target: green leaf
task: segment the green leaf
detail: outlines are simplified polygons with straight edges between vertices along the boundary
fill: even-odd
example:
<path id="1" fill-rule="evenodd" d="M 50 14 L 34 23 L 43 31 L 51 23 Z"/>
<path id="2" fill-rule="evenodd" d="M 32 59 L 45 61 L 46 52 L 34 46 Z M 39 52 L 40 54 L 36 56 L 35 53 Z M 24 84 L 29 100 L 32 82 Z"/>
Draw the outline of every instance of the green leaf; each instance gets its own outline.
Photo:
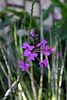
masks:
<path id="1" fill-rule="evenodd" d="M 59 0 L 50 0 L 54 3 L 59 3 Z"/>
<path id="2" fill-rule="evenodd" d="M 51 4 L 49 8 L 48 9 L 43 11 L 43 21 L 47 19 L 49 17 L 49 13 L 50 13 L 55 9 L 53 8 L 57 5 L 55 4 Z"/>
<path id="3" fill-rule="evenodd" d="M 11 24 L 16 22 L 12 21 L 7 20 L 2 23 L 0 23 L 0 29 L 2 29 L 6 26 L 10 25 Z"/>
<path id="4" fill-rule="evenodd" d="M 0 41 L 2 42 L 6 42 L 5 38 L 1 36 L 0 37 Z"/>

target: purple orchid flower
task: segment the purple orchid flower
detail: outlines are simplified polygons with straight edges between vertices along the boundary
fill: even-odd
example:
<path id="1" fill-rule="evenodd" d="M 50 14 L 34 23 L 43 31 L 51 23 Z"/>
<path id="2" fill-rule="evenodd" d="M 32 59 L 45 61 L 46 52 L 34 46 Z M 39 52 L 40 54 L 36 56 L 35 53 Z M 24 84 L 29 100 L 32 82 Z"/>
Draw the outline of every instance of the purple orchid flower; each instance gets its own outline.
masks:
<path id="1" fill-rule="evenodd" d="M 44 55 L 49 56 L 51 54 L 51 50 L 48 46 L 47 44 L 46 47 L 44 46 L 41 47 L 41 51 Z"/>
<path id="2" fill-rule="evenodd" d="M 27 43 L 23 43 L 23 46 L 20 48 L 29 49 L 27 50 L 32 50 L 36 47 L 34 46 L 30 46 L 29 43 L 25 42 Z"/>
<path id="3" fill-rule="evenodd" d="M 61 13 L 61 9 L 59 9 L 59 13 Z"/>
<path id="4" fill-rule="evenodd" d="M 39 42 L 37 45 L 37 47 L 42 46 L 48 42 L 45 40 L 44 39 L 46 38 L 43 38 L 40 44 Z"/>
<path id="5" fill-rule="evenodd" d="M 58 19 L 58 16 L 56 15 L 55 14 L 54 19 Z"/>
<path id="6" fill-rule="evenodd" d="M 55 49 L 53 48 L 52 47 L 51 52 L 55 52 Z"/>
<path id="7" fill-rule="evenodd" d="M 39 60 L 39 64 L 42 69 L 44 64 L 45 67 L 49 66 L 48 65 L 48 61 L 46 58 L 42 63 L 37 56 L 38 56 L 37 52 L 41 52 L 45 55 L 48 56 L 53 52 L 55 51 L 54 48 L 50 48 L 48 45 L 44 46 L 44 45 L 48 43 L 47 42 L 44 37 L 41 42 L 40 44 L 39 42 L 37 45 L 38 38 L 37 36 L 39 35 L 37 33 L 36 36 L 34 32 L 33 34 L 33 29 L 31 29 L 30 34 L 30 38 L 31 44 L 33 41 L 33 45 L 35 44 L 36 42 L 37 46 L 36 45 L 37 48 L 34 47 L 36 46 L 33 46 L 29 45 L 29 43 L 25 42 L 27 43 L 23 43 L 23 46 L 21 48 L 25 49 L 24 56 L 27 57 L 27 61 L 24 63 L 21 59 L 19 62 L 20 65 L 17 66 L 22 69 L 22 71 L 28 70 L 28 67 L 30 67 L 30 64 L 26 63 L 28 61 L 29 63 L 32 59 L 34 62 L 35 58 L 35 57 Z M 45 28 L 48 30 L 50 30 L 50 27 Z M 35 42 L 35 43 L 34 42 L 34 37 L 36 37 Z M 28 35 L 29 34 L 25 35 L 28 36 Z M 34 51 L 31 50 L 35 49 L 34 50 Z M 39 48 L 37 47 L 41 47 Z"/>
<path id="8" fill-rule="evenodd" d="M 28 34 L 25 35 L 28 37 Z"/>
<path id="9" fill-rule="evenodd" d="M 38 34 L 35 35 L 35 33 L 33 33 L 33 29 L 31 29 L 30 33 L 31 37 L 30 35 L 30 41 L 33 41 L 34 42 L 33 36 L 34 37 L 38 36 Z"/>
<path id="10" fill-rule="evenodd" d="M 58 56 L 58 58 L 61 58 L 62 56 L 61 52 L 57 52 Z"/>
<path id="11" fill-rule="evenodd" d="M 44 66 L 47 67 L 48 66 L 48 62 L 47 61 L 49 60 L 45 59 L 43 62 Z"/>
<path id="12" fill-rule="evenodd" d="M 48 26 L 44 28 L 48 31 L 50 30 L 50 27 Z"/>
<path id="13" fill-rule="evenodd" d="M 43 62 L 40 61 L 39 64 L 42 69 L 43 67 Z"/>
<path id="14" fill-rule="evenodd" d="M 34 32 L 33 34 L 33 29 L 31 29 L 30 33 L 31 37 L 30 35 L 30 40 L 33 41 L 33 37 L 39 36 L 38 35 L 37 33 L 36 36 Z"/>
<path id="15" fill-rule="evenodd" d="M 49 16 L 52 16 L 54 14 L 50 13 L 49 12 Z"/>
<path id="16" fill-rule="evenodd" d="M 28 70 L 28 67 L 30 67 L 30 64 L 26 63 L 24 65 L 24 63 L 21 59 L 19 62 L 20 65 L 17 66 L 22 69 L 22 71 Z"/>
<path id="17" fill-rule="evenodd" d="M 33 29 L 31 29 L 30 33 L 33 38 L 35 34 L 33 33 Z"/>
<path id="18" fill-rule="evenodd" d="M 48 56 L 52 53 L 50 52 L 55 52 L 54 48 L 50 48 L 47 44 L 46 46 L 43 46 L 41 47 L 41 51 L 44 55 Z"/>
<path id="19" fill-rule="evenodd" d="M 34 32 L 33 34 L 33 29 L 31 29 L 30 33 L 31 37 L 39 36 L 38 35 L 37 33 L 36 36 Z"/>
<path id="20" fill-rule="evenodd" d="M 48 66 L 48 62 L 47 61 L 49 60 L 45 59 L 42 63 L 40 60 L 39 64 L 41 68 L 43 68 L 43 64 L 46 68 Z"/>
<path id="21" fill-rule="evenodd" d="M 37 53 L 32 53 L 28 50 L 26 50 L 24 54 L 24 56 L 28 57 L 27 61 L 28 60 L 29 63 L 32 59 L 34 62 L 35 58 L 35 57 L 39 56 L 38 55 Z"/>

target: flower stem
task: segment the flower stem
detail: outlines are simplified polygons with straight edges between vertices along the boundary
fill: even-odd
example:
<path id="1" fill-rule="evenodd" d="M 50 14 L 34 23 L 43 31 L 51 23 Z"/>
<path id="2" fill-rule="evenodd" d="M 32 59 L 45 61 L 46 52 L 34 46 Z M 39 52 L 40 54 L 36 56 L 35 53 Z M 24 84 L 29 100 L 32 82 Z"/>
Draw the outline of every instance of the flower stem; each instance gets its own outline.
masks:
<path id="1" fill-rule="evenodd" d="M 32 21 L 33 9 L 35 2 L 34 0 L 32 3 L 31 14 L 29 27 L 29 32 L 28 36 L 29 34 L 28 39 L 28 43 L 29 41 L 30 36 L 30 32 L 32 25 Z"/>

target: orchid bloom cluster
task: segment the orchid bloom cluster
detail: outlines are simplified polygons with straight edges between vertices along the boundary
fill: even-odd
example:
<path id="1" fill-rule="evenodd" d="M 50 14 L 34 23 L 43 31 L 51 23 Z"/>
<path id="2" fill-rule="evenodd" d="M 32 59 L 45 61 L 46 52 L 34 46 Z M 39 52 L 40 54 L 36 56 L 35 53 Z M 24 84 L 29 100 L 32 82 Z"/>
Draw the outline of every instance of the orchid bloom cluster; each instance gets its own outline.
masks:
<path id="1" fill-rule="evenodd" d="M 38 59 L 40 67 L 43 68 L 43 64 L 46 68 L 48 65 L 48 61 L 49 60 L 45 59 L 44 60 L 42 63 L 38 57 L 38 52 L 40 52 L 44 55 L 49 56 L 52 52 L 56 51 L 52 48 L 50 48 L 47 44 L 46 46 L 47 42 L 44 37 L 41 42 L 41 43 L 36 44 L 38 43 L 35 44 L 37 45 L 34 45 L 37 40 L 38 42 L 38 33 L 36 36 L 35 33 L 34 34 L 33 29 L 31 29 L 30 34 L 30 41 L 32 45 L 33 43 L 33 45 L 32 47 L 29 43 L 25 42 L 27 43 L 23 43 L 23 46 L 21 48 L 25 49 L 24 53 L 24 57 L 25 56 L 27 60 L 24 62 L 21 60 L 19 62 L 20 65 L 17 66 L 22 69 L 22 71 L 28 70 L 28 66 L 29 68 L 30 66 L 29 62 L 32 60 L 34 61 L 36 57 Z M 28 34 L 25 35 L 28 36 Z M 34 40 L 35 37 L 35 42 Z"/>

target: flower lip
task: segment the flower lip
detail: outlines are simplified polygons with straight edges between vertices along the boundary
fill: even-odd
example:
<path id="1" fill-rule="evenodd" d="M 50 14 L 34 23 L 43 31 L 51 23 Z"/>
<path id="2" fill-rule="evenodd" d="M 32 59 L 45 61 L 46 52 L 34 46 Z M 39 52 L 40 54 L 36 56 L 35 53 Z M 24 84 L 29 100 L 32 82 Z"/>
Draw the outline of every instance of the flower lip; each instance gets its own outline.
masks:
<path id="1" fill-rule="evenodd" d="M 43 38 L 40 44 L 39 42 L 37 45 L 37 47 L 42 46 L 48 42 L 45 40 L 44 39 L 46 38 Z"/>
<path id="2" fill-rule="evenodd" d="M 32 50 L 36 47 L 34 46 L 30 46 L 29 43 L 25 42 L 27 43 L 23 43 L 23 47 L 22 45 L 21 48 L 28 49 L 28 50 Z"/>
<path id="3" fill-rule="evenodd" d="M 28 67 L 29 67 L 31 66 L 27 63 L 24 63 L 21 59 L 19 62 L 20 65 L 17 66 L 23 70 L 21 71 L 24 71 L 28 69 Z"/>
<path id="4" fill-rule="evenodd" d="M 49 60 L 45 59 L 42 63 L 40 60 L 39 64 L 41 68 L 43 68 L 43 64 L 46 68 L 48 66 L 48 62 L 47 61 Z"/>

